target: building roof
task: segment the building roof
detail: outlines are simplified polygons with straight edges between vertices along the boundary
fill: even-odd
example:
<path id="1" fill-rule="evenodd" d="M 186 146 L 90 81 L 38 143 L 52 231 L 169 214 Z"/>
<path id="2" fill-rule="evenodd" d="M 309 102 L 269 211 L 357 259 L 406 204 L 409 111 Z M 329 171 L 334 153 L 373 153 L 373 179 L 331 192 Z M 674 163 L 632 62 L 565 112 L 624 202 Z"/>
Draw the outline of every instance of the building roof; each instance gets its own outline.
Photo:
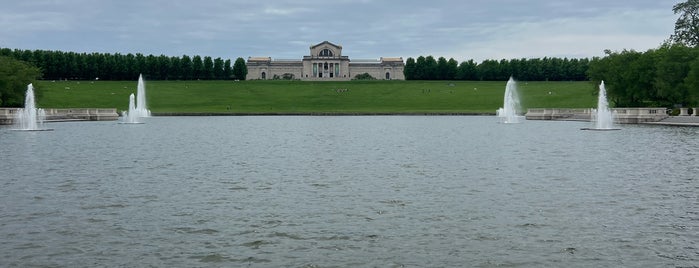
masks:
<path id="1" fill-rule="evenodd" d="M 353 59 L 352 58 L 351 63 L 374 63 L 378 64 L 382 62 L 381 61 L 377 59 Z"/>
<path id="2" fill-rule="evenodd" d="M 248 61 L 271 61 L 271 57 L 250 57 L 249 56 Z"/>
<path id="3" fill-rule="evenodd" d="M 383 57 L 382 56 L 381 61 L 398 61 L 403 62 L 403 61 L 402 57 Z"/>
<path id="4" fill-rule="evenodd" d="M 312 46 L 310 48 L 312 49 L 319 46 L 326 44 L 336 47 L 341 49 L 342 47 L 342 46 L 334 44 L 328 41 L 324 41 L 320 43 Z"/>

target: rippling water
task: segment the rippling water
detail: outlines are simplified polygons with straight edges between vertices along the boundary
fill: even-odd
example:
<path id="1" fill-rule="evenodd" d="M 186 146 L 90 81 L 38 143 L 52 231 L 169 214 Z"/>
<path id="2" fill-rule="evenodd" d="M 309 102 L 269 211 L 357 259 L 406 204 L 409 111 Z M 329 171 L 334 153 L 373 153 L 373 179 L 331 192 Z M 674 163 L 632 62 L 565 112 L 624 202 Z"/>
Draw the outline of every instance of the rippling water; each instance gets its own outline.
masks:
<path id="1" fill-rule="evenodd" d="M 277 267 L 459 267 L 696 267 L 699 261 L 699 189 L 698 128 L 624 125 L 622 131 L 606 132 L 579 131 L 590 123 L 531 121 L 513 125 L 497 124 L 494 117 L 405 116 L 343 117 L 154 117 L 142 125 L 121 125 L 114 122 L 54 123 L 51 132 L 18 132 L 0 127 L 0 267 Z"/>

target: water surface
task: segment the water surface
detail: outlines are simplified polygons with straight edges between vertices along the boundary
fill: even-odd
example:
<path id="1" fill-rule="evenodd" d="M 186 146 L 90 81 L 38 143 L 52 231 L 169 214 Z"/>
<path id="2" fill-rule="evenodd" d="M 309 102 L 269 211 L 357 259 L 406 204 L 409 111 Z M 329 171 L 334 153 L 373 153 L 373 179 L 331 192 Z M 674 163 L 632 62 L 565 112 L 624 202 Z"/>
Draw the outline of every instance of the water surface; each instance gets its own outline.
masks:
<path id="1" fill-rule="evenodd" d="M 694 267 L 699 263 L 699 163 L 697 157 L 699 128 L 623 125 L 620 131 L 604 132 L 579 131 L 590 123 L 533 121 L 516 124 L 498 124 L 496 117 L 426 116 L 252 117 L 154 117 L 139 125 L 125 125 L 114 122 L 52 123 L 52 132 L 18 132 L 0 127 L 0 267 L 240 267 L 458 267 Z"/>

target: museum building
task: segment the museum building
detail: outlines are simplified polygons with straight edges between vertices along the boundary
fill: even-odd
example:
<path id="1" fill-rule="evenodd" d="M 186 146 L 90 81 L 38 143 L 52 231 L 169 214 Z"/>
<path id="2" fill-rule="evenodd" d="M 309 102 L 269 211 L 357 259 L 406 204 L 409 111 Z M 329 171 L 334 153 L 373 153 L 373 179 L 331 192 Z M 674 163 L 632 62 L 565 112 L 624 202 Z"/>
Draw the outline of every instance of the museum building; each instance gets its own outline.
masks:
<path id="1" fill-rule="evenodd" d="M 357 75 L 366 73 L 377 79 L 388 80 L 406 80 L 403 73 L 404 67 L 404 63 L 402 58 L 396 58 L 382 57 L 378 59 L 366 60 L 350 60 L 348 56 L 342 56 L 342 46 L 336 45 L 327 41 L 325 41 L 310 47 L 310 56 L 305 56 L 299 60 L 286 60 L 276 59 L 274 60 L 270 57 L 249 57 L 246 64 L 248 69 L 247 80 L 286 79 L 296 79 L 312 81 L 327 81 L 350 80 Z"/>

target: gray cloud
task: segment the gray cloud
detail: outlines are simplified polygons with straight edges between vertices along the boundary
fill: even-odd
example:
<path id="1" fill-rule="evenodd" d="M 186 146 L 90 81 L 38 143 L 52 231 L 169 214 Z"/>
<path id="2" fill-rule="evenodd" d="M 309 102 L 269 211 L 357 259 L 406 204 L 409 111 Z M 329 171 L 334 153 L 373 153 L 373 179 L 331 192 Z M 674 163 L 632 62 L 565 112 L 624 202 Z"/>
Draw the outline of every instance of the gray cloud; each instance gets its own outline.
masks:
<path id="1" fill-rule="evenodd" d="M 656 47 L 671 34 L 676 19 L 671 9 L 674 3 L 654 0 L 586 1 L 501 0 L 491 1 L 412 0 L 402 1 L 374 0 L 354 1 L 346 0 L 322 2 L 306 0 L 254 1 L 225 0 L 195 1 L 152 0 L 130 1 L 47 0 L 23 1 L 0 0 L 0 46 L 25 49 L 47 49 L 86 52 L 135 53 L 175 55 L 196 54 L 227 58 L 255 56 L 271 56 L 275 58 L 298 58 L 307 53 L 310 45 L 326 40 L 344 46 L 344 54 L 356 58 L 374 58 L 385 56 L 415 57 L 421 55 L 453 57 L 458 60 L 555 56 L 566 57 L 587 57 L 600 55 L 604 49 L 620 50 L 626 48 L 640 50 Z"/>

